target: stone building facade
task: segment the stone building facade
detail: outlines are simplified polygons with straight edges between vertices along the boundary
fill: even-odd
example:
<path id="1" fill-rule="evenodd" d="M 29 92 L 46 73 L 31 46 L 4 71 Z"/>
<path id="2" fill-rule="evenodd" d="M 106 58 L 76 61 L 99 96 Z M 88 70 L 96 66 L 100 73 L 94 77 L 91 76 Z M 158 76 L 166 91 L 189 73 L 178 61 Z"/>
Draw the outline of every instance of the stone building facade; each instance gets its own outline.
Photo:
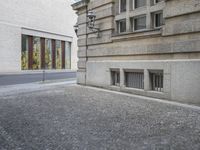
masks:
<path id="1" fill-rule="evenodd" d="M 78 14 L 78 44 L 79 48 L 78 53 L 79 60 L 78 65 L 78 84 L 101 87 L 114 90 L 121 91 L 147 96 L 195 104 L 200 103 L 200 0 L 89 0 L 82 0 L 72 5 Z M 87 26 L 88 19 L 87 14 L 90 9 L 95 13 L 96 17 L 95 27 L 100 28 L 100 36 L 95 32 L 90 30 Z"/>
<path id="2" fill-rule="evenodd" d="M 0 3 L 0 58 L 1 61 L 0 66 L 0 73 L 15 72 L 20 72 L 23 70 L 39 70 L 44 68 L 47 69 L 77 69 L 77 38 L 74 32 L 73 26 L 76 22 L 77 16 L 71 6 L 71 2 L 64 0 L 23 0 L 1 0 Z"/>

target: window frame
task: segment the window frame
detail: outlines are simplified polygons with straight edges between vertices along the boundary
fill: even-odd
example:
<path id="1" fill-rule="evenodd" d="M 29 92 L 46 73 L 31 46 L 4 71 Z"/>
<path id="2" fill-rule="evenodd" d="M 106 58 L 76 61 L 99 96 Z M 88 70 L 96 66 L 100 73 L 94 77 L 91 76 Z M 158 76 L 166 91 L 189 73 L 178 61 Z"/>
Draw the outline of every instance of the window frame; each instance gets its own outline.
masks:
<path id="1" fill-rule="evenodd" d="M 125 10 L 122 10 L 122 6 L 121 8 L 122 4 L 121 1 L 123 0 L 119 0 L 119 13 L 123 13 L 127 11 L 126 9 L 127 3 L 127 1 L 125 0 Z"/>
<path id="2" fill-rule="evenodd" d="M 127 88 L 140 90 L 144 90 L 144 88 L 145 82 L 144 84 L 145 80 L 144 82 L 145 78 L 144 80 L 145 77 L 144 74 L 144 70 L 142 69 L 124 69 L 124 86 Z M 140 74 L 141 75 L 141 74 L 144 76 L 139 76 L 144 78 L 141 79 L 143 80 L 141 81 L 143 82 L 139 81 L 143 84 L 140 84 L 140 86 L 142 85 L 142 87 L 133 87 L 127 85 L 127 73 L 131 73 Z M 137 84 L 138 84 L 138 82 L 136 83 Z M 137 86 L 139 85 L 135 85 Z"/>
<path id="3" fill-rule="evenodd" d="M 157 29 L 161 28 L 164 24 L 163 11 L 156 11 L 158 12 L 154 12 L 153 15 L 153 28 Z M 161 19 L 160 26 L 156 26 L 157 22 L 156 17 L 156 15 L 160 14 L 161 14 L 162 17 L 159 19 Z"/>
<path id="4" fill-rule="evenodd" d="M 118 34 L 123 33 L 127 32 L 126 31 L 126 19 L 123 19 L 115 21 L 117 22 L 117 32 Z M 125 27 L 124 31 L 121 31 L 121 24 L 119 23 L 121 23 L 124 22 L 125 23 Z"/>
<path id="5" fill-rule="evenodd" d="M 145 5 L 137 7 L 136 8 L 136 4 L 137 0 L 133 0 L 133 9 L 136 9 L 141 8 L 147 6 L 147 0 L 145 0 Z"/>
<path id="6" fill-rule="evenodd" d="M 110 69 L 110 75 L 111 79 L 110 82 L 111 86 L 115 86 L 119 87 L 120 85 L 120 69 Z"/>
<path id="7" fill-rule="evenodd" d="M 140 15 L 132 18 L 132 27 L 133 25 L 132 30 L 135 32 L 140 31 L 144 31 L 147 30 L 147 15 L 145 14 L 141 15 Z M 141 29 L 136 29 L 136 20 L 141 18 L 145 18 L 145 28 Z"/>
<path id="8" fill-rule="evenodd" d="M 147 70 L 149 71 L 150 87 L 151 91 L 158 92 L 159 92 L 163 93 L 164 91 L 164 70 Z M 162 82 L 158 84 L 161 84 L 159 86 L 161 85 L 161 87 L 156 87 L 156 85 L 154 88 L 154 86 L 156 83 L 154 85 L 153 80 L 153 75 L 160 75 L 158 76 L 162 75 L 162 76 L 161 80 L 159 77 L 159 83 L 160 81 Z"/>

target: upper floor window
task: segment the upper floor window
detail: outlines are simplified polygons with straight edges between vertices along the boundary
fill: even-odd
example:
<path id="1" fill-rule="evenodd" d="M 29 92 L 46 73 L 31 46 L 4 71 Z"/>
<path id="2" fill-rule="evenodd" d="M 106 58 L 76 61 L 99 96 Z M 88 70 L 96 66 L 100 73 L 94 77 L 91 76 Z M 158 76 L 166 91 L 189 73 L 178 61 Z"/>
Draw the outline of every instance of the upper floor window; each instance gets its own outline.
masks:
<path id="1" fill-rule="evenodd" d="M 134 29 L 135 31 L 139 30 L 146 29 L 146 15 L 142 16 L 140 16 L 133 19 L 134 21 Z"/>
<path id="2" fill-rule="evenodd" d="M 146 6 L 146 0 L 135 0 L 135 4 L 134 2 L 135 6 L 135 8 L 137 8 L 141 7 Z"/>
<path id="3" fill-rule="evenodd" d="M 154 13 L 154 27 L 157 28 L 162 26 L 163 24 L 163 13 L 161 12 L 158 12 Z"/>
<path id="4" fill-rule="evenodd" d="M 164 1 L 162 0 L 154 0 L 154 4 Z"/>
<path id="5" fill-rule="evenodd" d="M 118 33 L 121 33 L 126 32 L 126 20 L 124 19 L 122 20 L 117 21 L 117 25 Z"/>
<path id="6" fill-rule="evenodd" d="M 126 10 L 126 0 L 120 0 L 120 7 L 119 5 L 120 11 L 119 9 L 120 13 L 122 12 L 125 12 Z"/>

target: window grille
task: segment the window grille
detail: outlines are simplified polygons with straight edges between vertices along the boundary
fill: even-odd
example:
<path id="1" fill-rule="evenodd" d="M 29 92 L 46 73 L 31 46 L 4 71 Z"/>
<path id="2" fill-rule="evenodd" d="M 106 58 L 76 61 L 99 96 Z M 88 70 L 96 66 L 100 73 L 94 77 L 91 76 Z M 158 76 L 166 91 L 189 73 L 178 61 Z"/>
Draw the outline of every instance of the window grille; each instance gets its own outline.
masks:
<path id="1" fill-rule="evenodd" d="M 153 72 L 154 71 L 150 72 L 150 76 L 151 82 L 152 90 L 155 91 L 163 92 L 163 71 L 155 71 Z"/>
<path id="2" fill-rule="evenodd" d="M 119 86 L 120 84 L 120 72 L 118 71 L 111 71 L 111 84 L 115 86 Z"/>
<path id="3" fill-rule="evenodd" d="M 134 88 L 143 89 L 144 89 L 144 73 L 142 72 L 125 72 L 125 81 L 126 87 Z"/>

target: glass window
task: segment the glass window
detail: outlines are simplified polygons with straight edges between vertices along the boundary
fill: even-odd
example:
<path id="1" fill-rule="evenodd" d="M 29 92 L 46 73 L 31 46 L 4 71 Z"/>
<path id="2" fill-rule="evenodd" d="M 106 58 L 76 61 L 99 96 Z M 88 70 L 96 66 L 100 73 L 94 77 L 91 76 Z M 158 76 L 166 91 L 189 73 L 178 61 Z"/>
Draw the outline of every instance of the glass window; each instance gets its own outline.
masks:
<path id="1" fill-rule="evenodd" d="M 121 33 L 126 32 L 126 20 L 125 19 L 123 20 L 117 21 L 118 31 L 118 33 Z"/>
<path id="2" fill-rule="evenodd" d="M 155 0 L 155 3 L 158 3 L 164 1 L 162 0 Z"/>
<path id="3" fill-rule="evenodd" d="M 134 30 L 139 30 L 146 29 L 146 16 L 140 16 L 142 17 L 135 18 L 134 21 Z"/>
<path id="4" fill-rule="evenodd" d="M 120 72 L 118 71 L 111 71 L 111 85 L 118 86 L 120 85 Z"/>
<path id="5" fill-rule="evenodd" d="M 33 67 L 32 65 L 33 70 L 40 69 L 41 69 L 41 45 L 40 38 L 38 37 L 34 37 L 33 40 Z"/>
<path id="6" fill-rule="evenodd" d="M 66 42 L 65 45 L 65 60 L 66 58 L 65 63 L 65 68 L 67 69 L 71 69 L 71 43 L 70 42 Z"/>
<path id="7" fill-rule="evenodd" d="M 45 68 L 48 69 L 52 69 L 52 44 L 51 39 L 45 39 Z"/>
<path id="8" fill-rule="evenodd" d="M 155 13 L 154 16 L 154 25 L 155 27 L 159 27 L 163 25 L 163 13 L 161 12 L 157 12 L 159 13 Z"/>
<path id="9" fill-rule="evenodd" d="M 27 70 L 28 68 L 28 36 L 24 35 L 22 35 L 22 45 L 21 60 L 21 66 L 22 70 Z"/>
<path id="10" fill-rule="evenodd" d="M 146 0 L 135 0 L 135 8 L 137 8 L 141 7 L 146 6 Z"/>
<path id="11" fill-rule="evenodd" d="M 61 41 L 57 40 L 56 41 L 56 69 L 62 69 L 62 54 Z"/>
<path id="12" fill-rule="evenodd" d="M 125 72 L 125 83 L 126 87 L 133 88 L 144 89 L 144 73 L 142 72 Z"/>
<path id="13" fill-rule="evenodd" d="M 120 12 L 125 12 L 126 10 L 126 0 L 120 0 Z"/>

